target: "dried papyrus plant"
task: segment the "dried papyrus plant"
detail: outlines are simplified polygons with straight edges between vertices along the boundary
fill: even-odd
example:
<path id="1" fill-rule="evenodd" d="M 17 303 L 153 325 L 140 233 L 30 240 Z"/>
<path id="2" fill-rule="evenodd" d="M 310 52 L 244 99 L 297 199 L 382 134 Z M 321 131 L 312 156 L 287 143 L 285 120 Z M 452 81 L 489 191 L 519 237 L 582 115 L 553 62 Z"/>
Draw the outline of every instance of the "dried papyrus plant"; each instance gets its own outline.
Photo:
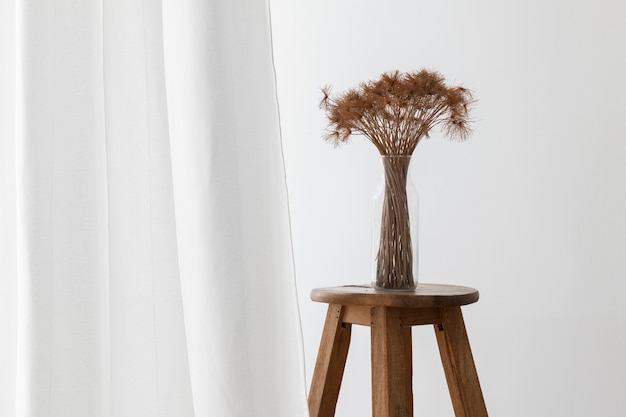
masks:
<path id="1" fill-rule="evenodd" d="M 326 113 L 329 123 L 326 139 L 336 146 L 347 141 L 351 135 L 363 135 L 374 144 L 382 156 L 392 156 L 392 158 L 383 158 L 385 177 L 385 190 L 381 223 L 380 243 L 377 258 L 376 286 L 380 288 L 397 289 L 413 288 L 415 283 L 412 271 L 412 257 L 409 213 L 406 188 L 410 158 L 402 157 L 411 155 L 422 138 L 427 138 L 434 127 L 439 127 L 448 139 L 466 140 L 472 132 L 469 114 L 474 99 L 471 91 L 463 87 L 446 85 L 444 77 L 437 72 L 424 69 L 416 72 L 402 73 L 398 71 L 384 73 L 376 80 L 361 83 L 358 87 L 334 96 L 329 86 L 322 88 L 323 96 L 320 106 Z"/>

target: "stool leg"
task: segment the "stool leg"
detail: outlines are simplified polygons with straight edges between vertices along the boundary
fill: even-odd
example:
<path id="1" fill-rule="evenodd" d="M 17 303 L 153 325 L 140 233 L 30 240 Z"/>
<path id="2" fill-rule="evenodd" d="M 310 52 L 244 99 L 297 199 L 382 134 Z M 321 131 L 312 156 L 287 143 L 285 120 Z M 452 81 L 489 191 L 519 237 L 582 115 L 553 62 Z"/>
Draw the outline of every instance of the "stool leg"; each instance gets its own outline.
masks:
<path id="1" fill-rule="evenodd" d="M 442 361 L 456 417 L 488 417 L 486 408 L 470 346 L 460 307 L 443 309 L 443 318 L 442 323 L 434 325 Z"/>
<path id="2" fill-rule="evenodd" d="M 330 304 L 328 309 L 310 389 L 308 400 L 310 417 L 333 417 L 335 412 L 338 397 L 348 352 L 351 335 L 351 324 L 343 322 L 344 306 Z"/>
<path id="3" fill-rule="evenodd" d="M 371 311 L 372 400 L 373 417 L 412 417 L 407 408 L 408 403 L 406 386 L 407 370 L 407 357 L 405 349 L 407 341 L 406 334 L 401 324 L 400 315 L 400 310 L 396 308 L 374 307 Z"/>
<path id="4" fill-rule="evenodd" d="M 407 326 L 403 328 L 404 336 L 404 343 L 405 365 L 405 389 L 407 413 L 407 417 L 412 417 L 414 412 L 413 411 L 413 392 L 412 379 L 413 375 L 412 360 L 412 330 L 411 326 Z"/>

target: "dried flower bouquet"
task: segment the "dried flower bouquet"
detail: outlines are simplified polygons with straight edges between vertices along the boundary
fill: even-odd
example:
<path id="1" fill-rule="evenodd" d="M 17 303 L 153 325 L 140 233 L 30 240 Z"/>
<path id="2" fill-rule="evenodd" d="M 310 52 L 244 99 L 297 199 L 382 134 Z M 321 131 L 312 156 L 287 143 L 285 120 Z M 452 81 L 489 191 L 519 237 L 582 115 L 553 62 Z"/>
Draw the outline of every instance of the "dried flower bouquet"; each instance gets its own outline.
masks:
<path id="1" fill-rule="evenodd" d="M 323 96 L 320 106 L 326 113 L 329 123 L 328 133 L 324 138 L 336 146 L 347 141 L 351 135 L 363 135 L 374 144 L 382 156 L 392 156 L 392 158 L 383 158 L 385 185 L 380 241 L 377 258 L 376 287 L 387 289 L 411 289 L 415 287 L 411 244 L 409 213 L 406 190 L 410 157 L 422 138 L 428 138 L 432 128 L 438 126 L 449 139 L 465 140 L 471 133 L 469 113 L 474 100 L 471 91 L 459 86 L 446 86 L 444 77 L 437 72 L 424 69 L 416 72 L 402 73 L 398 71 L 383 73 L 379 79 L 362 83 L 357 87 L 336 96 L 332 95 L 330 86 L 322 88 Z"/>

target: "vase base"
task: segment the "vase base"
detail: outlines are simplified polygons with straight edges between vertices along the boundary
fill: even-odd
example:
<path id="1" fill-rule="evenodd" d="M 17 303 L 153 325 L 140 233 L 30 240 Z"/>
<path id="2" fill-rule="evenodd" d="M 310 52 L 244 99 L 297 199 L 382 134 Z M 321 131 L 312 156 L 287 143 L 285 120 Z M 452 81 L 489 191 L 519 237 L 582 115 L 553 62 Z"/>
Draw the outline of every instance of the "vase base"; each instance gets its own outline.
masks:
<path id="1" fill-rule="evenodd" d="M 385 292 L 412 292 L 416 290 L 418 286 L 417 284 L 414 285 L 410 287 L 402 288 L 395 288 L 383 287 L 379 286 L 374 283 L 370 284 L 374 290 Z"/>

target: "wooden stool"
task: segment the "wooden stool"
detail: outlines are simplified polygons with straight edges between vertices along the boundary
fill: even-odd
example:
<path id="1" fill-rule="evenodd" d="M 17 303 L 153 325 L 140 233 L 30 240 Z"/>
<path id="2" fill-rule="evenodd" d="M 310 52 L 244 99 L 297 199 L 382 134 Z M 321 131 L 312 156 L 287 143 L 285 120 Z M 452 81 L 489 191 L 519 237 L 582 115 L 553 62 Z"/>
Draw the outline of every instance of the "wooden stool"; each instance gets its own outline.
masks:
<path id="1" fill-rule="evenodd" d="M 461 306 L 476 302 L 479 297 L 478 291 L 472 288 L 448 285 L 420 284 L 414 292 L 398 292 L 378 291 L 369 286 L 348 286 L 314 289 L 311 294 L 312 300 L 329 304 L 328 310 L 308 398 L 310 417 L 334 417 L 335 410 L 350 342 L 352 324 L 371 326 L 372 405 L 374 417 L 413 417 L 412 370 L 412 349 L 411 326 L 433 324 L 446 377 L 456 417 L 488 417 L 461 311 Z"/>

